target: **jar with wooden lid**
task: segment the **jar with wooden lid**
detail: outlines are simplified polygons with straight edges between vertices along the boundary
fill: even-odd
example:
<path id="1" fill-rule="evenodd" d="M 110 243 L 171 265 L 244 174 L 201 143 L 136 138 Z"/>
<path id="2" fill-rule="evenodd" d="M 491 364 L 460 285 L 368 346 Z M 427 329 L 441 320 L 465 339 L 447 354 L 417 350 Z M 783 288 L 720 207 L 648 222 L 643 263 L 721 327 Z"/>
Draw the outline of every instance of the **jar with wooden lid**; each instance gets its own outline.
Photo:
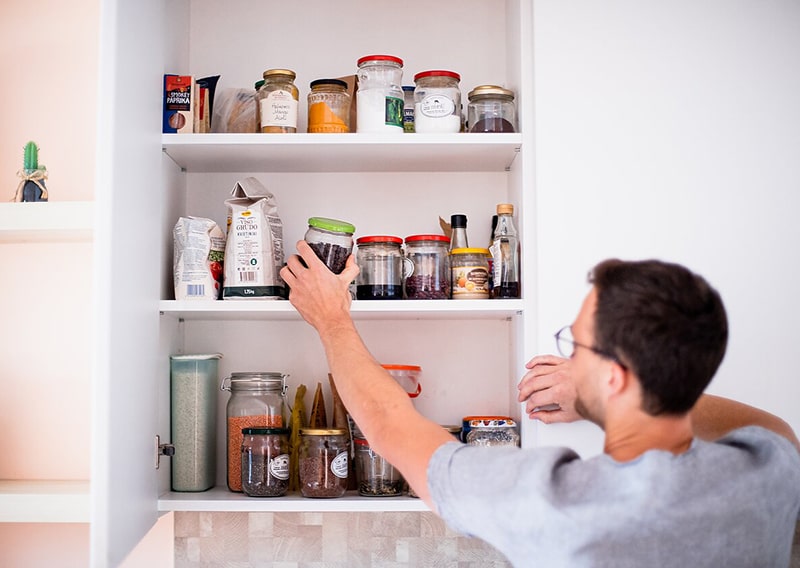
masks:
<path id="1" fill-rule="evenodd" d="M 512 91 L 496 85 L 480 85 L 468 93 L 468 108 L 467 117 L 468 131 L 474 133 L 511 133 L 516 132 L 516 110 L 514 102 L 514 95 Z"/>
<path id="2" fill-rule="evenodd" d="M 308 102 L 308 133 L 345 133 L 350 132 L 350 115 L 351 97 L 347 90 L 347 82 L 337 79 L 318 79 L 310 83 L 310 91 L 307 98 Z"/>
<path id="3" fill-rule="evenodd" d="M 261 133 L 295 133 L 297 129 L 297 124 L 299 97 L 299 91 L 293 82 L 296 77 L 295 71 L 285 69 L 270 69 L 263 72 L 264 83 L 256 93 L 256 103 L 259 107 L 260 129 Z"/>

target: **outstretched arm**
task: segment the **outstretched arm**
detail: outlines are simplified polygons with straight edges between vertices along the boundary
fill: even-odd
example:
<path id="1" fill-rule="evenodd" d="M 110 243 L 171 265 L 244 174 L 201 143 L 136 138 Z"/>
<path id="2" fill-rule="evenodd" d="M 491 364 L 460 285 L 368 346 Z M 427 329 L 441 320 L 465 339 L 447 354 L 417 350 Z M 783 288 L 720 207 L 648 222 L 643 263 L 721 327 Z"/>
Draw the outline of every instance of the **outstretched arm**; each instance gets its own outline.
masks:
<path id="1" fill-rule="evenodd" d="M 761 426 L 785 437 L 800 451 L 800 442 L 791 427 L 781 418 L 767 412 L 743 403 L 717 396 L 705 394 L 701 396 L 691 412 L 691 416 L 695 435 L 701 439 L 710 440 L 716 440 L 735 429 L 750 425 Z"/>

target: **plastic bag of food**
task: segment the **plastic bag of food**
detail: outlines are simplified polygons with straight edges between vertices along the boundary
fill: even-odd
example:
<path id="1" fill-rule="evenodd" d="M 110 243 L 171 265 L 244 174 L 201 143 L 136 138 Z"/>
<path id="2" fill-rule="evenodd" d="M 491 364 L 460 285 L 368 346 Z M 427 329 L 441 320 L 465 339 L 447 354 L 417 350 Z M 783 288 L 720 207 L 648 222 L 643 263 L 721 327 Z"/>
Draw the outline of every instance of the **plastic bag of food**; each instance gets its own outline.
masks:
<path id="1" fill-rule="evenodd" d="M 213 220 L 196 217 L 180 217 L 173 230 L 174 249 L 173 262 L 174 292 L 176 300 L 192 300 L 197 299 L 214 300 L 219 299 L 223 281 L 223 272 L 225 249 L 225 236 L 221 229 Z"/>
<path id="2" fill-rule="evenodd" d="M 231 193 L 232 197 L 225 202 L 228 207 L 226 257 L 224 276 L 223 299 L 277 299 L 286 297 L 284 283 L 279 273 L 284 263 L 282 226 L 274 197 L 255 177 L 248 177 L 236 183 Z"/>
<path id="3" fill-rule="evenodd" d="M 256 125 L 255 89 L 231 88 L 226 88 L 216 91 L 211 124 L 211 131 L 217 133 L 253 133 L 258 132 Z"/>

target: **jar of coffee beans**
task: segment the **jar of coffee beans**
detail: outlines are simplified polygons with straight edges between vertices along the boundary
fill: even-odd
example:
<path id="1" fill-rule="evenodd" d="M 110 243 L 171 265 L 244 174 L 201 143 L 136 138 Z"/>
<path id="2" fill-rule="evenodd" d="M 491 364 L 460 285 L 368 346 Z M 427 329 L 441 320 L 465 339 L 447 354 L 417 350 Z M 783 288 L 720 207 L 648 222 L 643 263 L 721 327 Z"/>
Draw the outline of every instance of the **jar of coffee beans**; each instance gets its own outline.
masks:
<path id="1" fill-rule="evenodd" d="M 301 442 L 299 452 L 299 473 L 301 494 L 305 497 L 316 498 L 330 498 L 341 497 L 347 490 L 349 466 L 348 458 L 349 446 L 348 431 L 343 428 L 320 429 L 316 428 L 300 428 Z"/>
<path id="2" fill-rule="evenodd" d="M 242 489 L 246 495 L 254 497 L 270 497 L 286 495 L 289 483 L 289 430 L 284 428 L 242 428 L 243 439 L 241 451 Z"/>
<path id="3" fill-rule="evenodd" d="M 318 256 L 334 274 L 340 274 L 344 269 L 347 258 L 352 253 L 353 245 L 353 235 L 356 229 L 353 225 L 344 221 L 322 217 L 313 217 L 308 219 L 308 228 L 304 238 Z"/>
<path id="4" fill-rule="evenodd" d="M 446 235 L 428 234 L 406 236 L 405 243 L 405 255 L 410 264 L 410 269 L 405 278 L 405 295 L 407 299 L 448 299 L 450 295 L 450 267 L 449 252 L 450 240 Z"/>

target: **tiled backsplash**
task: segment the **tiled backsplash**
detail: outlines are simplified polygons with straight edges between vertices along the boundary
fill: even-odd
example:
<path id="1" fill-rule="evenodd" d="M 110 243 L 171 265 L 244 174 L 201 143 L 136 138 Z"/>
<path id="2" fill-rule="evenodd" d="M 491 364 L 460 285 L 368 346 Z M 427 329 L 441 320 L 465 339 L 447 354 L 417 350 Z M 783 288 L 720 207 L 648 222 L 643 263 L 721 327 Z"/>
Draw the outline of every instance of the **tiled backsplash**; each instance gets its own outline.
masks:
<path id="1" fill-rule="evenodd" d="M 502 555 L 483 541 L 462 536 L 448 529 L 438 517 L 429 512 L 341 513 L 235 513 L 175 512 L 175 568 L 407 568 L 411 567 L 472 568 L 502 568 L 511 566 Z"/>

